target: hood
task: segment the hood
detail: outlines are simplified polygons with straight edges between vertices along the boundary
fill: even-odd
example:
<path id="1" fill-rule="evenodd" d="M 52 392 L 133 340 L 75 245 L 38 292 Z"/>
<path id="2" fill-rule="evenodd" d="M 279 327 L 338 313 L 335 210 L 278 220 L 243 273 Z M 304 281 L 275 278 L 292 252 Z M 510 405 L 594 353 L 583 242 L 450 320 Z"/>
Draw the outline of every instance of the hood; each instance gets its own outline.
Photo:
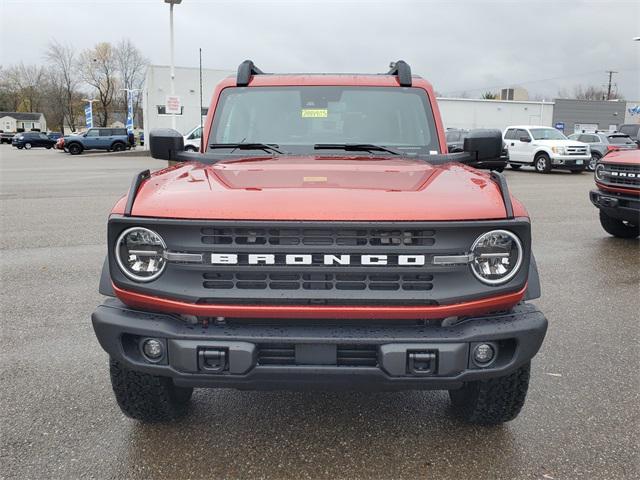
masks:
<path id="1" fill-rule="evenodd" d="M 385 221 L 495 219 L 506 217 L 500 190 L 487 173 L 456 163 L 434 166 L 420 160 L 391 158 L 302 156 L 298 157 L 255 157 L 221 162 L 214 165 L 195 163 L 182 164 L 159 171 L 141 185 L 132 210 L 133 216 L 203 219 L 299 220 Z M 123 213 L 126 198 L 122 198 L 114 209 L 114 213 Z M 515 200 L 516 215 L 523 212 Z"/>
<path id="2" fill-rule="evenodd" d="M 563 140 L 533 140 L 532 145 L 560 146 L 582 146 L 580 147 L 588 146 L 588 144 L 580 141 L 567 139 L 566 140 L 562 139 Z"/>
<path id="3" fill-rule="evenodd" d="M 633 149 L 631 150 L 623 150 L 615 151 L 611 152 L 605 156 L 600 160 L 600 163 L 614 164 L 635 165 L 640 166 L 640 149 Z"/>

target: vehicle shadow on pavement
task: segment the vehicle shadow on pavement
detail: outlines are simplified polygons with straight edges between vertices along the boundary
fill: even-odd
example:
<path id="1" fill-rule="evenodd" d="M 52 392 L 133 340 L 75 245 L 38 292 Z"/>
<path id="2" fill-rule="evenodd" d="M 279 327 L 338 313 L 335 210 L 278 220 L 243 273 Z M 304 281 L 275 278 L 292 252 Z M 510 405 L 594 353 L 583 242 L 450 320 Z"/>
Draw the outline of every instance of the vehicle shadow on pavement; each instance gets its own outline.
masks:
<path id="1" fill-rule="evenodd" d="M 404 478 L 422 476 L 433 478 L 458 478 L 484 471 L 493 478 L 514 478 L 518 472 L 520 452 L 514 448 L 514 435 L 507 426 L 488 428 L 470 426 L 455 418 L 445 392 L 362 393 L 358 392 L 242 392 L 229 390 L 196 390 L 188 416 L 172 424 L 144 425 L 132 422 L 128 458 L 121 464 L 126 478 L 216 478 L 255 477 L 278 478 Z"/>

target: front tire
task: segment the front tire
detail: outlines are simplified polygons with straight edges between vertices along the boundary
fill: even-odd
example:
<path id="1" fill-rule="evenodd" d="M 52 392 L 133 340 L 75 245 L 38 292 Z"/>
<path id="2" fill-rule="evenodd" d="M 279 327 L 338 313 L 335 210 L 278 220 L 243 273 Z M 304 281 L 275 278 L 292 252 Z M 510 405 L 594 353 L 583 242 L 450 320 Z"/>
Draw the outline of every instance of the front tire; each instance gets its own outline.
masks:
<path id="1" fill-rule="evenodd" d="M 601 210 L 600 209 L 599 215 L 601 224 L 604 230 L 611 235 L 620 238 L 634 239 L 640 235 L 640 224 L 634 225 L 611 217 Z"/>
<path id="2" fill-rule="evenodd" d="M 510 374 L 501 377 L 478 381 L 468 382 L 460 389 L 449 391 L 450 398 L 455 409 L 465 421 L 476 424 L 487 425 L 497 425 L 512 420 L 517 417 L 525 402 L 530 376 L 530 363 L 528 362 Z"/>
<path id="3" fill-rule="evenodd" d="M 32 148 L 32 144 L 27 142 L 26 144 L 25 142 L 24 148 L 27 149 L 27 150 Z"/>
<path id="4" fill-rule="evenodd" d="M 597 153 L 592 152 L 591 158 L 588 164 L 587 165 L 587 169 L 592 172 L 596 171 L 595 170 L 595 167 L 597 163 L 601 158 L 601 157 L 602 156 Z"/>
<path id="5" fill-rule="evenodd" d="M 82 148 L 79 144 L 75 143 L 73 143 L 68 146 L 68 150 L 71 155 L 78 155 L 78 154 L 82 153 L 83 149 Z"/>
<path id="6" fill-rule="evenodd" d="M 110 359 L 110 374 L 113 390 L 119 407 L 126 416 L 144 422 L 158 422 L 175 420 L 185 414 L 194 388 L 179 387 L 175 386 L 171 378 L 152 375 L 130 370 L 114 359 Z"/>
<path id="7" fill-rule="evenodd" d="M 551 170 L 551 162 L 549 156 L 545 153 L 541 153 L 536 156 L 534 161 L 534 165 L 535 169 L 538 173 L 549 173 Z"/>

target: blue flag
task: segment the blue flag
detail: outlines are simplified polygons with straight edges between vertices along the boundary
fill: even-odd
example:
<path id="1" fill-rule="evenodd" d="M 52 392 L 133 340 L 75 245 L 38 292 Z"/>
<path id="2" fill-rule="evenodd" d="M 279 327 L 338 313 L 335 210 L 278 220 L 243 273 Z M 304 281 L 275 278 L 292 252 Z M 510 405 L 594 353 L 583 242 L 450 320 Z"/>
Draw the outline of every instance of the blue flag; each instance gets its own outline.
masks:
<path id="1" fill-rule="evenodd" d="M 133 132 L 133 99 L 132 95 L 130 91 L 128 91 L 127 94 L 128 98 L 127 111 L 127 117 L 126 126 L 127 130 L 129 133 Z"/>
<path id="2" fill-rule="evenodd" d="M 93 127 L 92 106 L 92 102 L 89 102 L 88 106 L 85 107 L 85 114 L 86 126 L 87 128 L 91 128 Z"/>

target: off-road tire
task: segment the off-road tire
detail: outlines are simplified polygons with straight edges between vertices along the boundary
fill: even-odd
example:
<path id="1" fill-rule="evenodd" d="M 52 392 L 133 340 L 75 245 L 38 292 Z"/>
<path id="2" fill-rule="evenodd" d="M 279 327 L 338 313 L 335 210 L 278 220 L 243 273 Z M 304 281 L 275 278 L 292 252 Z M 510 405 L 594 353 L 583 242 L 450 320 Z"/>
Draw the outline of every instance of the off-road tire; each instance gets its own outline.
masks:
<path id="1" fill-rule="evenodd" d="M 144 422 L 159 422 L 175 420 L 185 414 L 193 389 L 184 387 L 176 387 L 171 378 L 152 375 L 131 370 L 125 367 L 118 361 L 110 358 L 110 374 L 112 386 L 118 404 L 124 414 L 131 418 Z"/>
<path id="2" fill-rule="evenodd" d="M 71 143 L 67 148 L 70 154 L 73 155 L 77 155 L 82 153 L 83 149 L 81 145 L 77 143 Z"/>
<path id="3" fill-rule="evenodd" d="M 115 152 L 120 152 L 125 150 L 126 149 L 126 145 L 124 143 L 120 142 L 116 142 L 111 146 L 111 150 Z"/>
<path id="4" fill-rule="evenodd" d="M 620 238 L 637 238 L 640 234 L 640 223 L 637 225 L 633 225 L 611 217 L 601 210 L 600 209 L 599 215 L 601 224 L 604 230 L 611 235 Z"/>
<path id="5" fill-rule="evenodd" d="M 550 157 L 545 153 L 541 153 L 535 156 L 534 162 L 534 166 L 535 170 L 539 173 L 545 173 L 545 174 L 550 172 L 552 167 Z"/>
<path id="6" fill-rule="evenodd" d="M 530 363 L 528 362 L 515 371 L 505 376 L 479 381 L 467 382 L 462 388 L 449 391 L 450 398 L 455 409 L 465 421 L 476 424 L 487 425 L 497 425 L 512 420 L 516 418 L 524 404 L 528 388 L 530 373 Z"/>
<path id="7" fill-rule="evenodd" d="M 519 164 L 510 163 L 509 165 L 511 169 L 516 170 L 520 169 L 523 166 Z"/>

